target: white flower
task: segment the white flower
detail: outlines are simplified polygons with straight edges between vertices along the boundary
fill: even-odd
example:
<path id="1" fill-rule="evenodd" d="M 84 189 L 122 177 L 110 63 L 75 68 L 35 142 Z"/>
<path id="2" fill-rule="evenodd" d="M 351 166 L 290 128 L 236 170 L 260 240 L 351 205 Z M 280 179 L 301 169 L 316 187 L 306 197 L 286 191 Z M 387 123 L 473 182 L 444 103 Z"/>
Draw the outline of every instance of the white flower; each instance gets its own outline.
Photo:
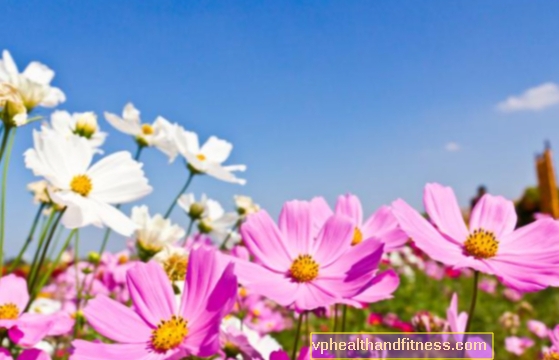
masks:
<path id="1" fill-rule="evenodd" d="M 52 129 L 67 138 L 73 136 L 80 136 L 88 140 L 88 143 L 94 148 L 100 147 L 104 142 L 107 134 L 99 130 L 96 113 L 90 112 L 76 113 L 70 114 L 68 111 L 59 111 L 52 112 L 51 119 L 51 123 Z M 43 130 L 50 130 L 47 126 L 43 126 Z"/>
<path id="2" fill-rule="evenodd" d="M 153 124 L 141 123 L 140 116 L 140 111 L 136 109 L 132 103 L 127 103 L 123 110 L 122 117 L 111 113 L 105 112 L 105 117 L 108 122 L 119 131 L 134 137 L 140 146 L 151 146 L 155 147 L 174 160 L 177 154 L 176 146 L 175 146 L 172 133 L 173 131 L 173 125 L 167 120 L 161 116 L 157 117 Z"/>
<path id="3" fill-rule="evenodd" d="M 224 209 L 215 201 L 212 206 L 208 206 L 208 210 L 198 223 L 198 228 L 201 233 L 208 234 L 212 239 L 216 245 L 220 245 L 227 239 L 226 247 L 231 248 L 236 243 L 240 242 L 240 236 L 232 229 L 239 220 L 239 215 L 234 212 L 225 213 Z M 210 203 L 211 199 L 207 201 Z"/>
<path id="4" fill-rule="evenodd" d="M 185 235 L 185 231 L 179 226 L 175 224 L 172 224 L 170 220 L 163 218 L 160 214 L 156 214 L 152 218 L 149 214 L 149 209 L 145 206 L 137 206 L 133 208 L 131 218 L 138 227 L 135 233 L 135 235 L 138 245 L 143 249 L 152 252 L 159 252 L 167 244 L 174 244 L 180 240 Z"/>
<path id="5" fill-rule="evenodd" d="M 10 121 L 12 125 L 19 126 L 25 125 L 27 122 L 27 110 L 24 104 L 21 96 L 17 89 L 8 83 L 0 83 L 0 108 L 2 108 L 3 121 Z"/>
<path id="6" fill-rule="evenodd" d="M 27 190 L 33 194 L 33 199 L 35 204 L 43 203 L 47 204 L 51 202 L 48 193 L 48 187 L 50 186 L 46 180 L 41 180 L 32 182 L 27 185 Z"/>
<path id="7" fill-rule="evenodd" d="M 160 264 L 165 271 L 167 275 L 172 282 L 182 282 L 181 287 L 183 287 L 185 279 L 189 253 L 184 247 L 166 244 L 161 251 L 156 254 L 153 258 L 156 262 Z"/>
<path id="8" fill-rule="evenodd" d="M 17 89 L 28 112 L 37 106 L 49 107 L 53 107 L 65 101 L 65 94 L 58 88 L 50 86 L 50 83 L 54 77 L 55 73 L 47 66 L 35 61 L 29 64 L 22 73 L 20 73 L 13 59 L 8 51 L 4 50 L 2 54 L 2 60 L 0 60 L 0 83 L 8 83 Z"/>
<path id="9" fill-rule="evenodd" d="M 29 313 L 48 315 L 53 314 L 62 310 L 62 304 L 60 301 L 42 297 L 39 297 L 35 300 L 34 300 L 29 309 Z"/>
<path id="10" fill-rule="evenodd" d="M 112 205 L 126 203 L 139 199 L 152 191 L 142 169 L 142 164 L 133 160 L 129 152 L 118 152 L 104 158 L 92 165 L 93 150 L 86 139 L 79 137 L 65 138 L 55 132 L 33 132 L 34 148 L 25 151 L 25 161 L 26 167 L 31 169 L 36 176 L 42 176 L 58 190 L 49 194 L 52 200 L 67 207 L 61 221 L 68 228 L 78 228 L 92 224 L 99 227 L 104 225 L 125 236 L 131 235 L 138 226 Z"/>
<path id="11" fill-rule="evenodd" d="M 235 329 L 245 335 L 250 345 L 259 352 L 263 359 L 269 359 L 272 352 L 277 351 L 282 349 L 281 345 L 272 337 L 268 335 L 261 336 L 257 331 L 251 329 L 247 326 L 241 326 L 241 320 L 233 316 L 229 316 L 222 321 L 221 326 L 221 330 L 227 332 L 231 328 Z"/>
<path id="12" fill-rule="evenodd" d="M 223 181 L 244 185 L 246 180 L 237 178 L 233 173 L 235 171 L 246 171 L 246 165 L 235 165 L 223 166 L 222 163 L 226 161 L 230 154 L 233 147 L 231 143 L 213 136 L 210 137 L 204 145 L 200 148 L 198 137 L 196 133 L 188 131 L 176 124 L 174 133 L 176 146 L 178 151 L 187 161 L 190 167 L 195 171 L 209 175 Z"/>
<path id="13" fill-rule="evenodd" d="M 223 211 L 222 207 L 216 200 L 210 199 L 204 194 L 201 195 L 200 201 L 196 202 L 194 194 L 190 193 L 181 195 L 177 201 L 177 203 L 188 215 L 194 219 L 198 219 L 208 217 L 210 213 L 212 214 L 216 214 Z"/>
<path id="14" fill-rule="evenodd" d="M 252 198 L 248 196 L 240 195 L 235 195 L 234 198 L 235 203 L 237 210 L 239 214 L 244 216 L 258 212 L 260 210 L 260 206 L 257 204 L 255 204 Z"/>

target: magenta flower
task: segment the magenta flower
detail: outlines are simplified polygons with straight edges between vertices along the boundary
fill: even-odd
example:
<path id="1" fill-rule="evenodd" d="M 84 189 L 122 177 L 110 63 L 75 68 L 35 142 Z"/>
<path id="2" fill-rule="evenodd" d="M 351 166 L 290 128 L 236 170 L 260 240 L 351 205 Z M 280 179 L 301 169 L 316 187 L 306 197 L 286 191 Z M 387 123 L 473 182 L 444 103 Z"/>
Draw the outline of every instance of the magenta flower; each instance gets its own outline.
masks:
<path id="1" fill-rule="evenodd" d="M 341 216 L 333 216 L 328 219 L 317 236 L 313 236 L 313 222 L 310 202 L 292 201 L 285 204 L 281 212 L 278 227 L 264 210 L 248 216 L 241 228 L 243 240 L 259 265 L 238 259 L 234 259 L 239 280 L 248 290 L 267 297 L 284 306 L 294 305 L 297 310 L 310 310 L 339 302 L 344 298 L 352 297 L 371 281 L 371 274 L 377 267 L 383 252 L 383 245 L 377 240 L 366 241 L 358 247 L 350 247 L 355 227 L 348 218 Z"/>
<path id="2" fill-rule="evenodd" d="M 311 202 L 314 222 L 314 232 L 318 233 L 328 218 L 335 214 L 348 217 L 351 221 L 354 227 L 354 231 L 351 244 L 356 245 L 367 239 L 374 238 L 379 239 L 384 245 L 384 251 L 387 252 L 401 248 L 407 241 L 408 237 L 406 233 L 400 229 L 397 219 L 393 214 L 391 208 L 387 206 L 382 206 L 366 220 L 364 221 L 362 205 L 358 197 L 351 194 L 339 196 L 335 206 L 335 211 L 333 212 L 323 197 L 315 197 Z"/>
<path id="3" fill-rule="evenodd" d="M 506 285 L 521 291 L 537 291 L 551 285 L 559 285 L 559 223 L 550 219 L 540 220 L 516 230 L 517 217 L 513 203 L 499 196 L 484 195 L 475 206 L 471 214 L 468 228 L 463 219 L 453 189 L 436 184 L 429 184 L 425 186 L 424 199 L 424 206 L 434 226 L 402 200 L 398 200 L 393 203 L 393 210 L 402 228 L 413 240 L 418 247 L 433 259 L 452 266 L 456 269 L 469 268 L 488 274 L 495 275 Z"/>
<path id="4" fill-rule="evenodd" d="M 0 329 L 8 329 L 8 335 L 13 342 L 24 347 L 30 347 L 35 345 L 47 335 L 54 335 L 54 330 L 57 326 L 60 319 L 59 314 L 48 315 L 32 314 L 23 312 L 29 301 L 29 294 L 27 288 L 27 284 L 25 280 L 14 275 L 8 275 L 0 278 Z"/>
<path id="5" fill-rule="evenodd" d="M 51 360 L 51 357 L 45 352 L 38 349 L 29 349 L 21 351 L 21 353 L 17 358 L 17 360 Z M 13 360 L 8 350 L 6 349 L 0 348 L 0 360 Z"/>
<path id="6" fill-rule="evenodd" d="M 532 347 L 535 343 L 532 339 L 525 337 L 510 336 L 505 339 L 505 347 L 507 351 L 516 355 L 521 356 L 528 348 Z"/>
<path id="7" fill-rule="evenodd" d="M 127 281 L 134 308 L 129 308 L 103 295 L 99 296 L 92 300 L 84 310 L 84 315 L 92 327 L 102 335 L 114 341 L 115 345 L 75 340 L 73 344 L 75 348 L 71 360 L 91 360 L 95 359 L 114 360 L 128 359 L 145 360 L 179 359 L 189 355 L 204 357 L 217 353 L 219 346 L 219 328 L 221 320 L 232 309 L 237 289 L 237 282 L 233 272 L 233 265 L 221 262 L 213 249 L 199 248 L 191 251 L 189 259 L 184 291 L 180 303 L 176 302 L 171 284 L 163 269 L 157 263 L 138 264 L 127 273 Z"/>

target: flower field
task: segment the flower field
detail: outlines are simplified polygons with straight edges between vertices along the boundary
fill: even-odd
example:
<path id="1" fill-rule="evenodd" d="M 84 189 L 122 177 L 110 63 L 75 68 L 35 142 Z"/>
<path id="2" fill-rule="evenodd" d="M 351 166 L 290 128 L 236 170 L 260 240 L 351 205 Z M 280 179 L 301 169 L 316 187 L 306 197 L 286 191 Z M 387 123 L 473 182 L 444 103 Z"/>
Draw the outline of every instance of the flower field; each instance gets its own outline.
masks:
<path id="1" fill-rule="evenodd" d="M 147 122 L 133 103 L 124 104 L 122 111 L 68 113 L 62 109 L 67 95 L 52 84 L 56 72 L 40 62 L 30 62 L 22 72 L 7 50 L 0 61 L 0 113 L 2 121 L 0 153 L 2 179 L 0 222 L 0 359 L 143 360 L 186 359 L 310 359 L 309 332 L 493 332 L 495 359 L 559 359 L 559 229 L 559 222 L 543 214 L 531 223 L 517 228 L 518 218 L 513 201 L 486 193 L 464 217 L 452 188 L 436 183 L 425 184 L 423 197 L 424 209 L 414 209 L 399 198 L 370 214 L 364 213 L 361 199 L 351 194 L 340 194 L 338 198 L 287 199 L 277 220 L 247 196 L 231 194 L 235 207 L 229 210 L 206 194 L 189 192 L 192 181 L 223 181 L 243 186 L 246 166 L 227 162 L 234 145 L 213 135 L 203 142 L 195 132 L 160 116 Z M 183 184 L 164 212 L 158 213 L 142 201 L 153 190 L 141 156 L 147 151 L 159 151 L 168 158 L 170 165 L 184 168 Z M 27 186 L 37 210 L 28 216 L 31 226 L 26 240 L 6 237 L 11 212 L 5 201 L 10 167 L 26 167 L 37 179 Z M 108 131 L 126 133 L 138 151 L 106 153 L 103 148 Z M 80 230 L 90 225 L 105 229 L 103 238 L 86 240 L 98 244 L 99 250 L 79 257 Z M 21 156 L 12 152 L 14 142 L 20 140 L 20 127 L 33 127 L 33 146 Z M 119 252 L 108 251 L 107 242 L 111 234 L 119 236 L 122 246 Z M 16 256 L 6 256 L 6 243 L 16 243 L 21 250 Z M 168 217 L 180 211 L 181 221 L 174 224 Z M 122 204 L 134 204 L 130 213 L 121 212 Z M 31 251 L 34 255 L 27 261 L 23 255 Z M 65 236 L 57 240 L 61 228 Z"/>

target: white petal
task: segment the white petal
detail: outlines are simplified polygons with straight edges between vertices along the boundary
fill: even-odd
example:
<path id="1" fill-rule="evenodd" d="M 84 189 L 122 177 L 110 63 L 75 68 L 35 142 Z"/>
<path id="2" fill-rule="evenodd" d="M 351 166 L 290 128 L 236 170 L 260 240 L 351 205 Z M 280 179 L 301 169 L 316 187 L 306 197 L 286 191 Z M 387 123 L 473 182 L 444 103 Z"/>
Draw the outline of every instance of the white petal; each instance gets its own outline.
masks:
<path id="1" fill-rule="evenodd" d="M 65 102 L 66 101 L 66 97 L 62 90 L 56 87 L 51 87 L 49 86 L 46 93 L 40 103 L 41 106 L 46 107 L 54 107 L 61 103 Z"/>
<path id="2" fill-rule="evenodd" d="M 175 136 L 175 143 L 179 152 L 190 162 L 189 157 L 197 155 L 200 151 L 198 138 L 197 134 L 193 132 L 187 131 L 183 128 L 175 124 L 174 138 Z"/>
<path id="3" fill-rule="evenodd" d="M 206 171 L 207 174 L 212 176 L 220 180 L 233 183 L 237 183 L 243 186 L 246 182 L 246 180 L 237 178 L 234 174 L 229 171 L 232 167 L 234 171 L 236 169 L 242 168 L 241 165 L 237 165 L 226 167 L 222 167 L 218 165 L 213 165 L 208 167 Z"/>
<path id="4" fill-rule="evenodd" d="M 133 104 L 129 102 L 125 106 L 123 110 L 123 119 L 128 122 L 132 123 L 136 123 L 140 124 L 140 112 Z"/>
<path id="5" fill-rule="evenodd" d="M 105 118 L 113 127 L 122 132 L 129 135 L 136 136 L 141 134 L 141 127 L 139 123 L 140 122 L 136 122 L 125 120 L 116 115 L 111 113 L 105 112 L 104 114 Z"/>
<path id="6" fill-rule="evenodd" d="M 45 85 L 49 85 L 55 75 L 54 71 L 47 66 L 39 62 L 33 61 L 26 67 L 22 74 L 30 80 L 39 84 Z"/>
<path id="7" fill-rule="evenodd" d="M 4 50 L 2 54 L 3 56 L 3 65 L 8 74 L 13 75 L 18 74 L 19 72 L 17 66 L 10 53 L 8 50 Z"/>
<path id="8" fill-rule="evenodd" d="M 212 135 L 201 148 L 200 152 L 206 156 L 207 160 L 220 164 L 226 160 L 229 156 L 232 150 L 232 144 L 224 140 L 222 140 Z"/>

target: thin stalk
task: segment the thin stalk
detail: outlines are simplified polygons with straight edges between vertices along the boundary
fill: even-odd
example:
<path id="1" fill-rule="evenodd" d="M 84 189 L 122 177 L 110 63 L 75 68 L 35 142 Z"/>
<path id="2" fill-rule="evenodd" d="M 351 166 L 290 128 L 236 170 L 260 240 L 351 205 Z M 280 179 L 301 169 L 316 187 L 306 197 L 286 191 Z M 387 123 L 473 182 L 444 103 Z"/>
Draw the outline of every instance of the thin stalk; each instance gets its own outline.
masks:
<path id="1" fill-rule="evenodd" d="M 305 317 L 305 338 L 307 342 L 308 344 L 310 340 L 310 331 L 309 322 L 310 312 L 306 312 Z"/>
<path id="2" fill-rule="evenodd" d="M 239 219 L 239 220 L 231 230 L 225 238 L 220 246 L 220 250 L 224 250 L 226 246 L 228 240 L 229 240 L 235 230 L 236 231 L 239 227 L 240 225 L 242 220 Z"/>
<path id="3" fill-rule="evenodd" d="M 188 178 L 185 184 L 175 198 L 166 212 L 164 216 L 164 218 L 168 218 L 172 212 L 177 202 L 181 195 L 185 193 L 191 182 L 195 174 L 193 171 L 190 171 Z"/>
<path id="4" fill-rule="evenodd" d="M 477 300 L 478 288 L 479 275 L 479 271 L 476 270 L 474 273 L 473 286 L 473 292 L 469 310 L 468 314 L 468 318 L 465 330 L 466 333 L 469 332 L 471 324 L 474 314 Z"/>
<path id="5" fill-rule="evenodd" d="M 13 272 L 17 267 L 20 263 L 23 256 L 25 252 L 28 248 L 32 241 L 38 224 L 45 206 L 45 203 L 41 203 L 39 207 L 35 216 L 27 238 L 22 248 L 15 259 L 11 264 L 8 270 L 9 273 Z"/>
<path id="6" fill-rule="evenodd" d="M 185 238 L 183 243 L 183 247 L 186 247 L 187 243 L 193 227 L 194 223 L 194 219 L 192 218 L 190 218 L 190 221 L 187 230 Z"/>
<path id="7" fill-rule="evenodd" d="M 78 229 L 73 229 L 69 234 L 65 241 L 56 258 L 49 268 L 41 278 L 38 284 L 37 288 L 42 289 L 56 268 L 60 263 L 62 257 L 64 253 L 67 249 L 73 237 L 79 235 Z"/>
<path id="8" fill-rule="evenodd" d="M 49 259 L 53 256 L 55 252 L 59 242 L 65 230 L 63 227 L 59 227 L 56 232 L 55 235 L 54 240 L 51 246 L 51 248 L 47 256 Z"/>
<path id="9" fill-rule="evenodd" d="M 83 289 L 85 288 L 86 276 L 84 276 L 84 281 L 80 287 L 79 278 L 79 232 L 75 239 L 74 254 L 74 262 L 76 281 L 76 302 L 77 300 L 76 309 L 76 314 L 77 314 L 74 326 L 74 330 L 73 335 L 74 335 L 74 339 L 78 339 L 79 324 L 80 320 L 79 316 L 80 308 L 82 293 Z"/>
<path id="10" fill-rule="evenodd" d="M 9 136 L 11 132 L 11 130 L 10 128 L 6 128 L 3 132 L 2 137 L 2 139 L 0 147 L 0 162 L 2 161 L 3 155 L 6 149 L 6 148 L 8 141 Z"/>
<path id="11" fill-rule="evenodd" d="M 6 200 L 7 176 L 11 154 L 12 149 L 15 136 L 15 128 L 13 132 L 8 129 L 3 133 L 2 147 L 0 151 L 0 161 L 6 148 L 5 142 L 8 141 L 7 150 L 7 157 L 4 163 L 2 178 L 1 200 L 0 217 L 0 278 L 2 277 L 4 268 L 4 249 L 5 227 L 5 210 Z"/>
<path id="12" fill-rule="evenodd" d="M 47 255 L 48 249 L 53 238 L 58 224 L 62 217 L 66 209 L 60 211 L 52 226 L 47 239 L 38 263 L 37 265 L 37 269 L 34 277 L 29 279 L 30 285 L 29 287 L 31 295 L 35 293 L 35 287 L 37 283 L 38 277 L 38 273 L 43 265 Z M 32 295 L 27 306 L 26 310 L 27 312 L 28 308 L 33 300 L 34 300 Z"/>
<path id="13" fill-rule="evenodd" d="M 296 358 L 299 340 L 300 336 L 304 313 L 303 313 L 299 315 L 298 324 L 294 341 L 294 344 L 292 352 L 291 360 L 295 360 Z"/>
<path id="14" fill-rule="evenodd" d="M 338 304 L 335 304 L 334 307 L 334 319 L 332 332 L 336 332 L 338 325 Z"/>
<path id="15" fill-rule="evenodd" d="M 43 226 L 39 240 L 33 259 L 31 263 L 31 268 L 28 275 L 28 280 L 32 278 L 36 272 L 36 268 L 41 251 L 46 237 L 54 219 L 56 215 L 56 211 L 52 210 L 51 209 L 51 213 L 48 218 L 46 222 Z"/>
<path id="16" fill-rule="evenodd" d="M 342 323 L 341 332 L 345 332 L 347 317 L 348 307 L 345 303 L 343 306 L 342 315 Z"/>

